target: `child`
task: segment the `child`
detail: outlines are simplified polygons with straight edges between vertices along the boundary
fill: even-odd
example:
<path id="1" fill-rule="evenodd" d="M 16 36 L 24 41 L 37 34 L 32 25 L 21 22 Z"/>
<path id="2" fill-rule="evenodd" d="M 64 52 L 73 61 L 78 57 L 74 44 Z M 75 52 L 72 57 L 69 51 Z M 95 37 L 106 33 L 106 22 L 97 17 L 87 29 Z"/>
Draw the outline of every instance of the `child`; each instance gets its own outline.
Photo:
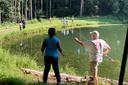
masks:
<path id="1" fill-rule="evenodd" d="M 91 33 L 90 31 L 90 36 L 92 40 L 88 41 L 83 41 L 79 40 L 76 36 L 75 40 L 76 42 L 83 46 L 87 47 L 89 52 L 89 56 L 90 60 L 89 59 L 90 65 L 90 70 L 92 74 L 93 78 L 93 80 L 97 81 L 96 82 L 96 85 L 98 85 L 98 74 L 97 76 L 98 72 L 98 67 L 99 63 L 101 63 L 103 59 L 103 56 L 107 56 L 109 52 L 111 49 L 109 45 L 102 39 L 99 39 L 99 32 L 97 31 L 92 31 Z"/>
<path id="2" fill-rule="evenodd" d="M 63 52 L 61 48 L 59 39 L 55 36 L 55 28 L 49 28 L 48 32 L 49 36 L 49 37 L 44 40 L 43 43 L 41 50 L 43 54 L 44 50 L 45 50 L 44 56 L 44 60 L 45 66 L 43 76 L 43 82 L 46 83 L 47 83 L 48 74 L 50 69 L 51 64 L 52 64 L 53 70 L 54 70 L 57 81 L 57 83 L 58 85 L 61 81 L 59 70 L 58 59 L 58 49 L 60 53 L 64 56 Z"/>

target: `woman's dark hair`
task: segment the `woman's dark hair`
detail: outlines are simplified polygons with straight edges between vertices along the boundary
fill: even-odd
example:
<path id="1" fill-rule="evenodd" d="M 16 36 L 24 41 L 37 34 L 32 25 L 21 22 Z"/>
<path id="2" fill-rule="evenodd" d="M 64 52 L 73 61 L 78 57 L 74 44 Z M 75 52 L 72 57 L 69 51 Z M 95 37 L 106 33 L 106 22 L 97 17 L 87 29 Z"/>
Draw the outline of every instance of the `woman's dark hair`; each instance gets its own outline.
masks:
<path id="1" fill-rule="evenodd" d="M 54 36 L 56 31 L 55 28 L 49 28 L 48 32 L 49 36 L 49 37 L 53 37 Z"/>

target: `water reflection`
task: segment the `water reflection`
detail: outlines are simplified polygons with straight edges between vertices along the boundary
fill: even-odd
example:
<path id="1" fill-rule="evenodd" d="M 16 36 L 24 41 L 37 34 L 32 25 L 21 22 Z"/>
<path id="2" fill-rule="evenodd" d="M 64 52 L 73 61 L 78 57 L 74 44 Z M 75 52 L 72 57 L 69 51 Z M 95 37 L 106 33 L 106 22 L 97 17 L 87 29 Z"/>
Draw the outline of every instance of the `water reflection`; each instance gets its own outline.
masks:
<path id="1" fill-rule="evenodd" d="M 61 32 L 64 36 L 68 36 L 70 34 L 74 34 L 74 29 L 69 29 L 63 28 L 61 31 Z"/>

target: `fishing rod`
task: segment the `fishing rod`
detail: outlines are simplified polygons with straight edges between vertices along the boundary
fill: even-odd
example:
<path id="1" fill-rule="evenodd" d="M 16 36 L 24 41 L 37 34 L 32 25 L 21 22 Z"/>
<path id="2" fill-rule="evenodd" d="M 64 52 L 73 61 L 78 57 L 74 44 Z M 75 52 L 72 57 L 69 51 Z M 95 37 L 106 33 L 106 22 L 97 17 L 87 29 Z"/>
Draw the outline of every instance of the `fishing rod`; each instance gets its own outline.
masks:
<path id="1" fill-rule="evenodd" d="M 115 62 L 115 60 L 109 56 L 105 56 L 113 63 Z"/>

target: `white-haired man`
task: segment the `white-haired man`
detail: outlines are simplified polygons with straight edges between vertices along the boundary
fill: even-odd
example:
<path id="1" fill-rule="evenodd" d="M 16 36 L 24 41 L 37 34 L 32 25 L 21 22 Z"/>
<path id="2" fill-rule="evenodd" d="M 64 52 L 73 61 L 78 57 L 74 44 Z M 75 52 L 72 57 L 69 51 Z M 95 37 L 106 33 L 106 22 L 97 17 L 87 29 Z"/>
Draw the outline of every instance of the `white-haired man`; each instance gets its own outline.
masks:
<path id="1" fill-rule="evenodd" d="M 93 77 L 93 79 L 96 83 L 96 85 L 98 85 L 98 67 L 99 63 L 101 63 L 103 59 L 103 56 L 107 56 L 109 52 L 111 49 L 109 45 L 102 39 L 99 39 L 99 32 L 95 30 L 95 31 L 90 32 L 90 34 L 91 40 L 87 41 L 82 41 L 78 39 L 80 38 L 75 37 L 75 41 L 81 45 L 87 47 L 88 48 L 89 56 L 90 70 Z"/>

